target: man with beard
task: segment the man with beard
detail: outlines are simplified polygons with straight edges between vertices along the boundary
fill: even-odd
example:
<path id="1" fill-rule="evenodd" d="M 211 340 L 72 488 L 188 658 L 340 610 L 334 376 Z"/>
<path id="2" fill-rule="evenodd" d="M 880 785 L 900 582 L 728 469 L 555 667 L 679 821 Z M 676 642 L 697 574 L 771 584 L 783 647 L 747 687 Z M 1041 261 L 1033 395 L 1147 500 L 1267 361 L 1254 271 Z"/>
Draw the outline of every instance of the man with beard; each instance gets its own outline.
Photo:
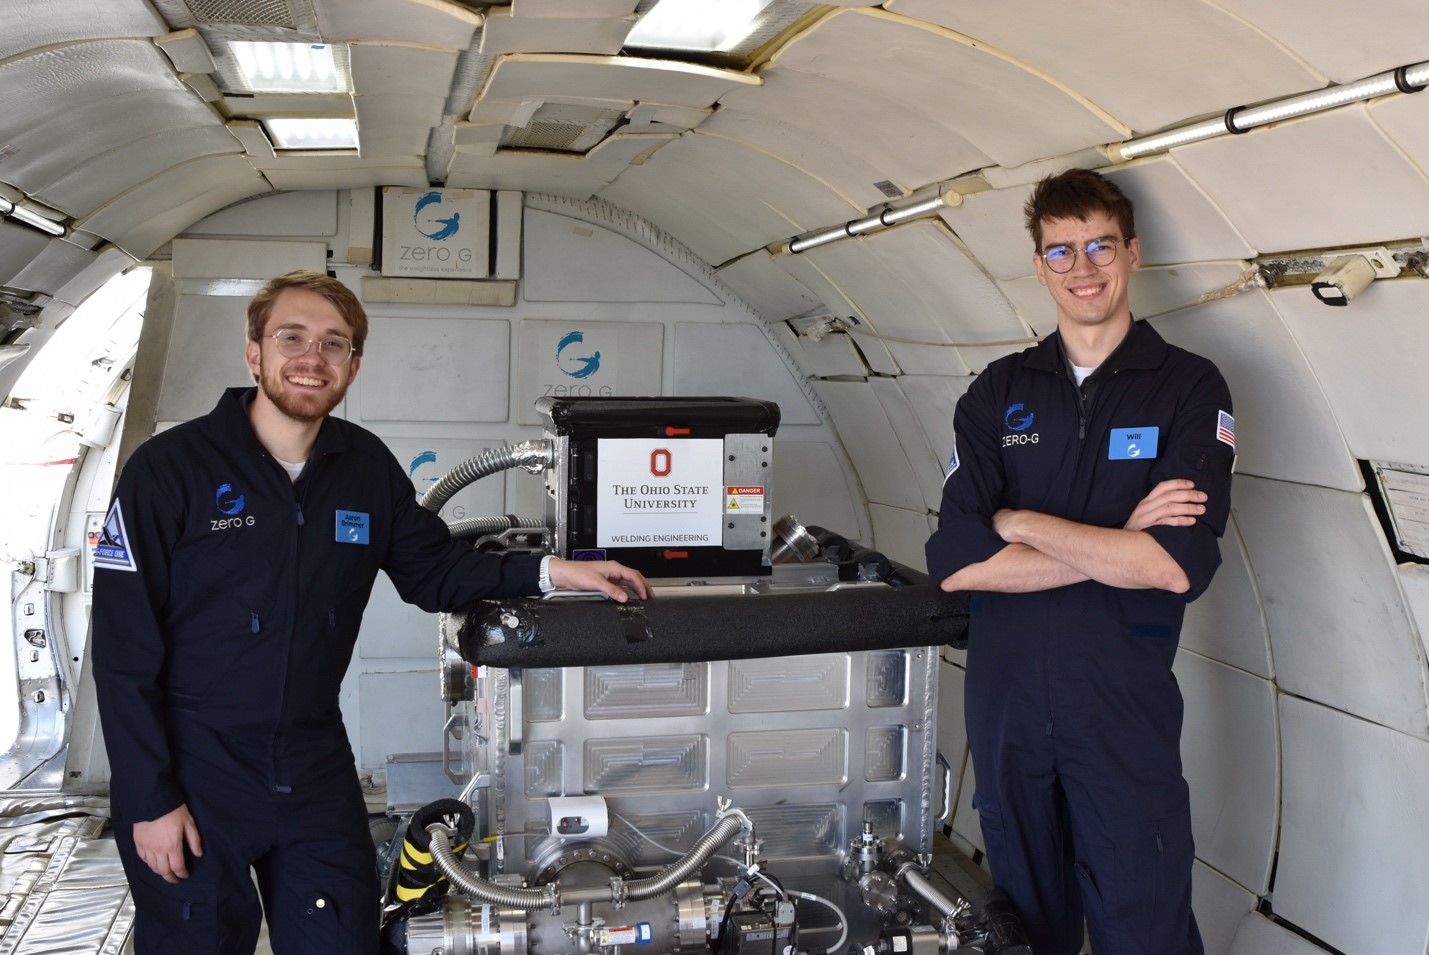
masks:
<path id="1" fill-rule="evenodd" d="M 600 591 L 624 602 L 623 585 L 648 598 L 642 575 L 615 562 L 576 562 L 530 556 L 480 554 L 452 540 L 442 519 L 418 506 L 409 477 L 376 435 L 330 415 L 359 370 L 368 321 L 355 294 L 334 279 L 316 272 L 293 272 L 270 281 L 249 304 L 246 360 L 258 388 L 228 389 L 212 412 L 149 439 L 124 467 L 96 556 L 93 661 L 102 725 L 112 767 L 111 796 L 115 833 L 136 906 L 136 952 L 253 953 L 264 913 L 274 951 L 377 952 L 379 889 L 367 813 L 337 700 L 376 573 L 385 570 L 402 597 L 430 612 L 449 610 L 481 597 L 563 589 Z"/>

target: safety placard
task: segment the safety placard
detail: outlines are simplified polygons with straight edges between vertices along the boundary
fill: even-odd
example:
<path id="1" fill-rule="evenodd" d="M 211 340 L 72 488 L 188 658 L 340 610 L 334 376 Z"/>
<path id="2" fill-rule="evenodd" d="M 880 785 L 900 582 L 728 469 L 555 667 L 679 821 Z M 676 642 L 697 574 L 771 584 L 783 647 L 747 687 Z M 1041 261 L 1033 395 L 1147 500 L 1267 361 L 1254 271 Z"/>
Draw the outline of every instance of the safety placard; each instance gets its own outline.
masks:
<path id="1" fill-rule="evenodd" d="M 596 547 L 684 545 L 689 546 L 721 546 L 724 441 L 715 439 L 610 439 L 598 439 Z"/>
<path id="2" fill-rule="evenodd" d="M 729 514 L 763 514 L 765 498 L 765 486 L 726 486 L 724 498 L 724 511 Z"/>

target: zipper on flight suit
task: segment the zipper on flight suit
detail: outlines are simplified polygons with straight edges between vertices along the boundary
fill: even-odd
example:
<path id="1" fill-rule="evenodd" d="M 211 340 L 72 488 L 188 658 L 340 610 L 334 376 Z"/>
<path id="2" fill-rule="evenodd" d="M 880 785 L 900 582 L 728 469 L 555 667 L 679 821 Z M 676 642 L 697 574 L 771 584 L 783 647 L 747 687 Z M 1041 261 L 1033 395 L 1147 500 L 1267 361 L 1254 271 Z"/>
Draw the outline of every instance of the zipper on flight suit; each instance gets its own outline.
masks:
<path id="1" fill-rule="evenodd" d="M 289 627 L 285 657 L 275 697 L 278 703 L 269 750 L 270 788 L 277 793 L 291 793 L 291 786 L 280 784 L 277 779 L 276 748 L 287 700 L 287 679 L 298 623 L 297 607 L 301 597 L 300 530 L 305 524 L 300 484 L 304 485 L 310 468 L 306 467 L 297 482 L 290 482 L 290 489 L 294 496 L 295 522 L 291 538 L 291 555 L 293 571 L 292 592 L 292 620 Z"/>

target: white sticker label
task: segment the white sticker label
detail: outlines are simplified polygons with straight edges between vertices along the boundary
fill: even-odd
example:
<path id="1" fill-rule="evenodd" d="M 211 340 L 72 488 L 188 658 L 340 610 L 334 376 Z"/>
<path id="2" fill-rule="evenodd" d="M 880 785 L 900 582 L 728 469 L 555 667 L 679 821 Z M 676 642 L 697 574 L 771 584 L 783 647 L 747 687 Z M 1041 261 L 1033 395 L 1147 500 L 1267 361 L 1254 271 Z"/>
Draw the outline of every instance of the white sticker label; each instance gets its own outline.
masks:
<path id="1" fill-rule="evenodd" d="M 764 511 L 765 491 L 764 486 L 725 486 L 725 511 L 731 515 L 750 513 L 760 514 Z"/>
<path id="2" fill-rule="evenodd" d="M 723 515 L 723 441 L 718 439 L 598 439 L 596 547 L 643 546 L 720 546 Z"/>
<path id="3" fill-rule="evenodd" d="M 638 937 L 636 926 L 614 926 L 600 929 L 598 935 L 602 946 L 623 945 L 635 944 Z"/>

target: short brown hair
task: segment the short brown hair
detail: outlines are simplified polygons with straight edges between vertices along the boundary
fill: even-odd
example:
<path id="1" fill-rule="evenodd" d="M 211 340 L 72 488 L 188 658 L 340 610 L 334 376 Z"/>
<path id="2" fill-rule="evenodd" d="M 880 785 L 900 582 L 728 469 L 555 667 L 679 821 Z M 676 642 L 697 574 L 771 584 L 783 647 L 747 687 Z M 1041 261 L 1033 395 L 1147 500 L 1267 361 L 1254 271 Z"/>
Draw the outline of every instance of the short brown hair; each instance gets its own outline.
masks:
<path id="1" fill-rule="evenodd" d="M 1035 252 L 1042 253 L 1042 221 L 1053 219 L 1076 219 L 1084 221 L 1100 211 L 1118 222 L 1124 240 L 1129 241 L 1135 237 L 1133 205 L 1120 188 L 1100 174 L 1086 169 L 1075 168 L 1040 180 L 1024 206 L 1027 227 L 1034 241 Z"/>
<path id="2" fill-rule="evenodd" d="M 275 300 L 282 291 L 293 288 L 317 292 L 330 302 L 352 328 L 352 342 L 356 354 L 361 356 L 368 329 L 368 320 L 362 305 L 357 296 L 342 283 L 323 273 L 307 270 L 297 270 L 274 278 L 267 282 L 247 305 L 248 338 L 252 341 L 261 341 Z"/>

